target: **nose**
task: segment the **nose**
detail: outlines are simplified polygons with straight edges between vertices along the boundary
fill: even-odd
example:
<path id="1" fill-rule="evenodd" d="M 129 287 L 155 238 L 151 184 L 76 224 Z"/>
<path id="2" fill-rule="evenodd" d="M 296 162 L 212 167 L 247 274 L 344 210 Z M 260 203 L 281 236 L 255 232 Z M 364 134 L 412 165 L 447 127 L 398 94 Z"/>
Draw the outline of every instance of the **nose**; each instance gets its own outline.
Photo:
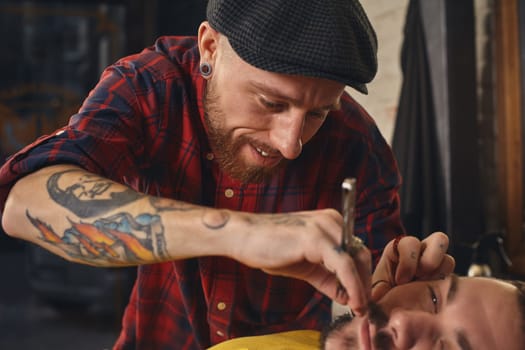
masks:
<path id="1" fill-rule="evenodd" d="M 440 333 L 439 321 L 435 315 L 421 310 L 414 310 L 398 309 L 391 312 L 387 328 L 391 333 L 394 348 L 399 349 L 431 349 L 438 338 Z"/>
<path id="2" fill-rule="evenodd" d="M 270 136 L 272 144 L 286 159 L 294 159 L 298 157 L 302 150 L 302 139 L 305 117 L 305 113 L 297 110 L 298 111 L 291 111 L 288 113 L 279 115 L 273 123 L 274 124 Z"/>

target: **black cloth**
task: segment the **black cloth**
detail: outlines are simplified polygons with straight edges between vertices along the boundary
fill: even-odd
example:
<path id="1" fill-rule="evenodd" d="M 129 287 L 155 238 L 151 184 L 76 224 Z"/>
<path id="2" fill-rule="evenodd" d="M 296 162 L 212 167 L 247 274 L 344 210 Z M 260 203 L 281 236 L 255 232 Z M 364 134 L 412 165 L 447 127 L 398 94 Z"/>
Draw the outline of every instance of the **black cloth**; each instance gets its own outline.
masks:
<path id="1" fill-rule="evenodd" d="M 401 202 L 401 216 L 408 233 L 421 237 L 437 230 L 444 230 L 446 214 L 445 189 L 442 163 L 439 152 L 436 122 L 436 114 L 434 105 L 430 69 L 427 54 L 425 34 L 420 9 L 419 0 L 410 0 L 404 31 L 404 39 L 401 55 L 401 63 L 403 74 L 403 80 L 392 144 L 393 150 L 398 162 L 403 179 L 403 185 L 400 192 Z"/>

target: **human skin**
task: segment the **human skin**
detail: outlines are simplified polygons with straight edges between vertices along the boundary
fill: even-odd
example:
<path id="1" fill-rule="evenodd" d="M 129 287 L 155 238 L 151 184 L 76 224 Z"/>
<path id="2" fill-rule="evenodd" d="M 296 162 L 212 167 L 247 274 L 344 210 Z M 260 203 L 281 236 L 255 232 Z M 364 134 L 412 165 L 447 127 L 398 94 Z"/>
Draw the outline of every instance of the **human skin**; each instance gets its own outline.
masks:
<path id="1" fill-rule="evenodd" d="M 472 278 L 452 275 L 445 279 L 430 281 L 420 281 L 408 283 L 391 289 L 377 304 L 384 312 L 384 320 L 372 323 L 370 315 L 358 316 L 338 330 L 332 332 L 325 343 L 325 349 L 362 349 L 366 350 L 395 349 L 480 349 L 500 349 L 515 350 L 522 349 L 524 342 L 522 316 L 518 302 L 518 289 L 510 283 L 495 279 L 478 277 Z"/>
<path id="2" fill-rule="evenodd" d="M 256 214 L 204 207 L 166 198 L 156 198 L 133 191 L 125 186 L 71 165 L 47 166 L 22 178 L 14 185 L 8 197 L 2 219 L 4 230 L 11 236 L 33 242 L 70 261 L 97 266 L 135 265 L 205 256 L 225 256 L 272 274 L 302 279 L 341 304 L 346 304 L 358 313 L 365 309 L 370 296 L 371 254 L 365 247 L 353 258 L 339 249 L 343 217 L 334 209 L 275 214 Z M 209 85 L 218 87 L 212 95 L 207 127 L 223 136 L 221 143 L 210 143 L 219 160 L 230 159 L 223 164 L 223 170 L 239 178 L 270 171 L 284 160 L 292 160 L 300 154 L 302 145 L 307 143 L 321 126 L 328 112 L 337 107 L 344 88 L 342 84 L 324 79 L 285 75 L 260 70 L 242 61 L 231 49 L 225 39 L 204 21 L 199 30 L 199 48 L 202 60 L 212 64 L 213 72 L 208 81 Z M 399 266 L 404 266 L 404 279 L 411 280 L 421 262 L 432 270 L 452 269 L 440 263 L 449 260 L 441 244 L 416 240 L 406 254 L 401 254 Z M 111 227 L 134 227 L 136 217 L 146 217 L 156 240 L 148 250 L 136 244 L 143 231 L 131 230 L 124 235 L 112 235 L 111 240 L 93 229 L 99 224 Z M 72 228 L 91 236 L 97 243 L 96 247 L 86 244 L 77 251 L 71 249 L 70 241 L 81 240 L 82 236 L 64 238 Z M 438 251 L 430 260 L 417 252 Z M 133 250 L 133 254 L 124 254 L 121 249 L 111 249 L 115 245 Z M 397 273 L 395 269 L 387 272 Z"/>

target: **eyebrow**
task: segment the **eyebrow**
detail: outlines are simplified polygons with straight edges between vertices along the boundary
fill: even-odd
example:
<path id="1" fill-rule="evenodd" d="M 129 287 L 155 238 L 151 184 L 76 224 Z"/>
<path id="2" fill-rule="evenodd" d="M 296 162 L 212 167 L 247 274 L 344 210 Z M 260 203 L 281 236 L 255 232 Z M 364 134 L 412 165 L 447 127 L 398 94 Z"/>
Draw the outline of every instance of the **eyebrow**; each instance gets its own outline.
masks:
<path id="1" fill-rule="evenodd" d="M 451 279 L 448 292 L 447 295 L 447 304 L 449 304 L 453 302 L 457 293 L 459 279 L 457 275 L 456 274 L 452 274 L 450 278 Z"/>
<path id="2" fill-rule="evenodd" d="M 253 88 L 271 96 L 275 98 L 289 101 L 296 105 L 300 105 L 303 103 L 299 100 L 285 95 L 276 89 L 267 85 L 259 83 L 260 82 L 250 81 L 249 83 Z M 340 110 L 341 105 L 339 100 L 333 103 L 313 109 L 316 110 Z"/>
<path id="3" fill-rule="evenodd" d="M 456 274 L 452 274 L 450 278 L 451 279 L 448 292 L 447 293 L 447 302 L 446 300 L 447 305 L 454 301 L 458 290 L 459 278 Z M 464 331 L 460 330 L 456 330 L 456 339 L 459 345 L 462 350 L 471 350 L 473 349 L 470 342 L 467 337 Z"/>

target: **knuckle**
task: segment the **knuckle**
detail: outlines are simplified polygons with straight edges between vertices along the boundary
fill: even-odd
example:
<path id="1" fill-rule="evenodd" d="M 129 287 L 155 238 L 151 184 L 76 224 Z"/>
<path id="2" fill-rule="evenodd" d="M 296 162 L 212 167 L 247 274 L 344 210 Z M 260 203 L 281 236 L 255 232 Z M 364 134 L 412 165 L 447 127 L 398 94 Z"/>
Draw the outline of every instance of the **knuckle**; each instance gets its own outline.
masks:
<path id="1" fill-rule="evenodd" d="M 455 260 L 451 255 L 447 255 L 446 262 L 446 267 L 451 271 L 455 268 L 456 264 Z"/>
<path id="2" fill-rule="evenodd" d="M 422 244 L 420 240 L 416 237 L 412 236 L 407 236 L 400 240 L 398 244 L 398 249 L 401 253 L 402 250 L 407 255 L 409 251 L 411 256 L 413 254 L 417 254 L 421 251 L 422 247 Z"/>
<path id="3" fill-rule="evenodd" d="M 449 236 L 442 232 L 435 232 L 429 236 L 428 239 L 434 241 L 441 243 L 439 244 L 444 244 L 448 245 L 449 241 Z"/>
<path id="4" fill-rule="evenodd" d="M 400 247 L 403 244 L 407 246 L 418 246 L 420 245 L 420 241 L 417 237 L 411 236 L 405 236 L 407 237 L 403 237 L 399 242 Z"/>
<path id="5" fill-rule="evenodd" d="M 325 209 L 322 210 L 330 217 L 335 218 L 340 218 L 341 216 L 341 215 L 336 209 L 332 208 L 327 208 Z"/>

